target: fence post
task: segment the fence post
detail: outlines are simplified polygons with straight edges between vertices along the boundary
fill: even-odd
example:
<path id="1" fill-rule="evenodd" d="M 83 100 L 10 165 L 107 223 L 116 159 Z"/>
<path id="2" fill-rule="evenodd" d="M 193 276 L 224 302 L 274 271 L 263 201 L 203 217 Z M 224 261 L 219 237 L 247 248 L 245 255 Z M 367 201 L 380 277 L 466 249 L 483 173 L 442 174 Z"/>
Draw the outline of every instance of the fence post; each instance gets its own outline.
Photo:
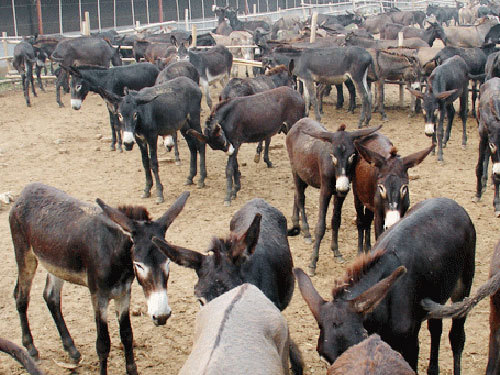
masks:
<path id="1" fill-rule="evenodd" d="M 197 47 L 197 27 L 196 25 L 192 25 L 192 42 L 191 46 L 193 47 Z"/>
<path id="2" fill-rule="evenodd" d="M 255 2 L 253 5 L 253 14 L 256 14 L 257 12 L 257 5 Z"/>
<path id="3" fill-rule="evenodd" d="M 189 31 L 189 10 L 187 9 L 185 9 L 185 21 L 186 31 Z"/>
<path id="4" fill-rule="evenodd" d="M 3 38 L 2 42 L 3 46 L 4 56 L 9 56 L 8 50 L 7 35 L 8 37 L 7 32 L 2 32 L 2 38 Z M 11 62 L 8 58 L 7 61 L 6 59 L 7 63 L 8 71 L 12 70 Z"/>
<path id="5" fill-rule="evenodd" d="M 317 12 L 314 12 L 312 16 L 311 24 L 311 28 L 310 43 L 314 43 L 315 42 L 316 34 L 316 26 L 317 22 L 318 14 Z"/>
<path id="6" fill-rule="evenodd" d="M 84 23 L 83 31 L 83 35 L 90 35 L 90 21 L 89 12 L 85 12 L 85 21 L 82 22 L 82 24 Z"/>
<path id="7" fill-rule="evenodd" d="M 401 31 L 399 32 L 398 33 L 398 47 L 402 47 L 404 43 L 404 36 L 402 31 Z"/>

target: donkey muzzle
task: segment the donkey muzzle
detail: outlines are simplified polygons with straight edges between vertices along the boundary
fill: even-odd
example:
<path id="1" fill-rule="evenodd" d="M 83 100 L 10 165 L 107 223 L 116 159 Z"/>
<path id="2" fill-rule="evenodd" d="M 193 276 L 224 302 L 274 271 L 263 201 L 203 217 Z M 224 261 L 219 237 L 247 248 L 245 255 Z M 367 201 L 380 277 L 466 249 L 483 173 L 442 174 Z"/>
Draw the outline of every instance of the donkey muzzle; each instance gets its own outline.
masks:
<path id="1" fill-rule="evenodd" d="M 81 109 L 82 101 L 81 99 L 71 99 L 71 108 L 77 110 Z"/>
<path id="2" fill-rule="evenodd" d="M 492 174 L 495 176 L 500 177 L 500 163 L 494 163 L 492 167 Z"/>

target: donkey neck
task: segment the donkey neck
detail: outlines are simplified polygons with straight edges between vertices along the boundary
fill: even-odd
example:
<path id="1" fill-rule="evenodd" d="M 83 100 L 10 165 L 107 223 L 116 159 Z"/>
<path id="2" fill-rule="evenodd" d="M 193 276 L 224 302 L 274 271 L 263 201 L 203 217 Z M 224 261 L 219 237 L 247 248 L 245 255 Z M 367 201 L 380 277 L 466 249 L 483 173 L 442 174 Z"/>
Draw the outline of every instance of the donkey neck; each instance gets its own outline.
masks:
<path id="1" fill-rule="evenodd" d="M 101 86 L 107 89 L 109 88 L 109 80 L 112 75 L 112 71 L 108 69 L 104 70 L 97 69 L 95 70 L 81 71 L 83 78 L 90 82 L 92 91 L 97 92 L 96 86 Z"/>

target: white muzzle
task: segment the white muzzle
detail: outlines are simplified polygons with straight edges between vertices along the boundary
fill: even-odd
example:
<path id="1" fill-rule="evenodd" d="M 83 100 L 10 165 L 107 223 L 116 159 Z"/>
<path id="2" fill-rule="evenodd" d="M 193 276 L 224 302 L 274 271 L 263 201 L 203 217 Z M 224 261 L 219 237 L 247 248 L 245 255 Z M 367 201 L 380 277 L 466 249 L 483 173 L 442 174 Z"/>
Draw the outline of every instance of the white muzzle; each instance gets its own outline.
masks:
<path id="1" fill-rule="evenodd" d="M 166 317 L 168 318 L 171 314 L 171 309 L 168 302 L 167 290 L 165 289 L 159 291 L 155 291 L 150 294 L 147 300 L 148 311 L 148 315 L 154 320 L 160 320 Z"/>
<path id="2" fill-rule="evenodd" d="M 81 99 L 71 99 L 71 108 L 77 110 L 81 109 L 82 101 Z"/>
<path id="3" fill-rule="evenodd" d="M 500 163 L 494 163 L 492 166 L 492 171 L 493 175 L 500 175 Z"/>
<path id="4" fill-rule="evenodd" d="M 336 190 L 339 192 L 345 193 L 349 191 L 349 179 L 345 176 L 341 176 L 336 179 Z"/>
<path id="5" fill-rule="evenodd" d="M 167 147 L 173 147 L 175 143 L 172 136 L 171 135 L 167 135 L 164 141 L 164 146 Z"/>
<path id="6" fill-rule="evenodd" d="M 132 132 L 126 131 L 123 134 L 123 143 L 128 144 L 133 144 L 134 142 L 134 136 Z"/>
<path id="7" fill-rule="evenodd" d="M 425 134 L 428 136 L 432 136 L 434 133 L 434 124 L 430 123 L 426 123 L 425 126 Z"/>
<path id="8" fill-rule="evenodd" d="M 384 227 L 387 229 L 389 228 L 400 220 L 400 212 L 396 210 L 390 210 L 386 212 L 385 223 Z"/>

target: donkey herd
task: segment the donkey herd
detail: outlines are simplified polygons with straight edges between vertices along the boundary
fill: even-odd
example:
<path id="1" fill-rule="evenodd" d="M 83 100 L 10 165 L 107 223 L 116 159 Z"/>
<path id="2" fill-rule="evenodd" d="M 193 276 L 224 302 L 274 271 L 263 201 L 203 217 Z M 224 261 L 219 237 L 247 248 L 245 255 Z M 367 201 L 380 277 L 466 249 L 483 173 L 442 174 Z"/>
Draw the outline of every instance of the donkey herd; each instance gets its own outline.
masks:
<path id="1" fill-rule="evenodd" d="M 78 364 L 82 357 L 68 330 L 60 307 L 64 281 L 89 288 L 97 329 L 96 347 L 101 375 L 106 375 L 111 347 L 107 316 L 110 300 L 114 300 L 125 359 L 126 374 L 137 375 L 130 313 L 131 285 L 136 278 L 147 300 L 147 312 L 155 325 L 165 325 L 172 313 L 167 291 L 171 262 L 194 270 L 198 278 L 193 291 L 201 306 L 194 330 L 193 348 L 180 374 L 283 374 L 304 372 L 304 359 L 282 314 L 292 299 L 295 281 L 319 328 L 318 353 L 331 365 L 327 374 L 415 374 L 418 369 L 420 327 L 427 319 L 431 340 L 428 374 L 439 374 L 438 358 L 443 318 L 453 318 L 449 335 L 453 356 L 453 374 L 460 375 L 467 314 L 481 299 L 491 295 L 488 374 L 500 374 L 500 241 L 492 255 L 489 281 L 469 298 L 475 271 L 476 230 L 466 210 L 450 198 L 427 199 L 410 206 L 409 170 L 437 151 L 437 160 L 442 164 L 455 113 L 454 102 L 459 98 L 463 129 L 462 146 L 466 147 L 469 81 L 473 81 L 472 102 L 480 138 L 475 201 L 479 200 L 488 183 L 488 164 L 491 157 L 495 216 L 500 218 L 500 48 L 499 5 L 493 2 L 477 4 L 473 1 L 455 9 L 429 5 L 425 11 L 400 11 L 395 8 L 367 18 L 359 14 L 319 15 L 316 42 L 308 43 L 311 21 L 284 17 L 273 24 L 266 20 L 241 21 L 233 8 L 213 7 L 219 23 L 213 32 L 198 36 L 196 48 L 189 33 L 176 31 L 119 36 L 112 32 L 77 38 L 35 35 L 15 47 L 14 66 L 21 72 L 26 103 L 30 107 L 29 84 L 35 97 L 33 65 L 43 91 L 40 75 L 47 58 L 57 64 L 56 101 L 62 107 L 60 88 L 71 93 L 71 108 L 80 111 L 89 92 L 98 93 L 108 107 L 112 138 L 110 151 L 140 149 L 145 176 L 144 198 L 149 198 L 155 183 L 157 204 L 165 201 L 157 154 L 159 135 L 168 151 L 174 146 L 178 162 L 177 131 L 186 139 L 190 153 L 190 166 L 185 185 L 192 185 L 198 173 L 197 186 L 203 189 L 207 175 L 205 146 L 227 153 L 225 206 L 229 206 L 242 188 L 238 152 L 243 143 L 259 143 L 254 162 L 259 162 L 264 142 L 264 163 L 272 168 L 269 152 L 271 136 L 284 132 L 294 186 L 294 197 L 290 228 L 283 213 L 260 197 L 250 200 L 233 215 L 227 237 L 214 237 L 207 253 L 173 244 L 165 233 L 187 203 L 190 192 L 183 192 L 157 220 L 142 206 L 111 207 L 98 198 L 96 205 L 81 201 L 56 188 L 39 183 L 28 184 L 10 209 L 9 221 L 18 273 L 14 296 L 21 323 L 23 349 L 0 338 L 0 349 L 22 363 L 30 374 L 42 374 L 27 314 L 31 286 L 39 262 L 48 272 L 43 295 L 71 361 Z M 433 138 L 428 147 L 403 157 L 380 126 L 368 127 L 375 107 L 384 120 L 384 82 L 404 84 L 412 96 L 410 117 L 422 110 L 426 135 Z M 339 238 L 343 203 L 352 185 L 358 236 L 358 257 L 334 283 L 331 300 L 324 300 L 312 284 L 326 228 L 326 213 L 333 196 L 331 251 L 336 261 L 343 262 Z M 343 83 L 349 92 L 349 111 L 356 111 L 356 95 L 363 100 L 357 130 L 349 131 L 344 123 L 332 132 L 321 124 L 323 97 L 336 85 L 338 109 L 343 106 Z M 314 243 L 307 272 L 293 266 L 288 237 L 301 234 L 307 243 Z M 255 68 L 252 77 L 232 78 L 233 54 L 262 61 L 265 70 Z M 305 191 L 309 185 L 319 190 L 319 212 L 313 240 L 306 214 Z M 123 45 L 130 45 L 137 64 L 122 65 Z M 212 103 L 209 87 L 219 81 L 223 88 L 217 104 Z M 201 123 L 203 95 L 210 110 Z M 371 83 L 376 85 L 376 104 L 372 106 Z M 404 37 L 401 47 L 395 40 L 399 32 Z M 307 117 L 312 105 L 316 121 Z M 376 242 L 371 244 L 372 220 Z M 256 43 L 258 49 L 238 47 Z M 439 38 L 445 47 L 434 45 Z"/>

